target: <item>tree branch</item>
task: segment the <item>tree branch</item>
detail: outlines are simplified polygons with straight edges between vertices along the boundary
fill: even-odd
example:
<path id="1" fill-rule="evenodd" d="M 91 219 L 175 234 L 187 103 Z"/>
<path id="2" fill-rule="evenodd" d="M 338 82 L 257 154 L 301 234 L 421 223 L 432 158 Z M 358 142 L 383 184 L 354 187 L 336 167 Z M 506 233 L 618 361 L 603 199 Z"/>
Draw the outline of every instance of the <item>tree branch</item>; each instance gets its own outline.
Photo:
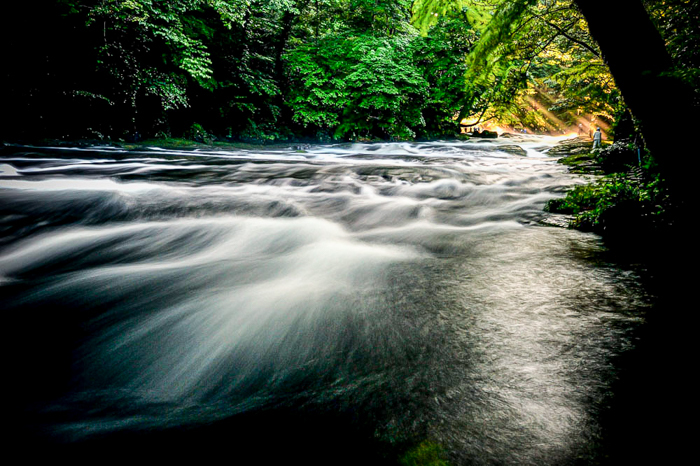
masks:
<path id="1" fill-rule="evenodd" d="M 553 28 L 561 35 L 565 37 L 571 41 L 583 47 L 589 51 L 597 57 L 600 58 L 599 52 L 595 50 L 592 46 L 580 40 L 573 37 L 567 33 L 564 29 L 538 15 L 534 15 L 541 19 L 544 23 Z"/>

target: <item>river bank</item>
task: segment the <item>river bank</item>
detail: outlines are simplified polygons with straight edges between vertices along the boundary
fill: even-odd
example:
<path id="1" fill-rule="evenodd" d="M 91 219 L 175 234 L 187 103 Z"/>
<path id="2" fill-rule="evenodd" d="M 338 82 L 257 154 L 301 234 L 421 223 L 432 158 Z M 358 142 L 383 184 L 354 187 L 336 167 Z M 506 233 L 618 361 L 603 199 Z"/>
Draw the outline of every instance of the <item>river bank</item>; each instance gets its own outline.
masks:
<path id="1" fill-rule="evenodd" d="M 164 149 L 193 150 L 246 150 L 263 148 L 274 149 L 280 149 L 311 144 L 321 144 L 323 141 L 311 140 L 295 140 L 270 142 L 266 141 L 247 142 L 243 141 L 217 141 L 205 142 L 182 138 L 155 138 L 129 142 L 124 140 L 100 139 L 81 139 L 73 140 L 47 139 L 3 141 L 4 145 L 12 146 L 45 147 L 83 148 L 96 147 L 117 147 L 129 150 L 145 149 L 151 147 L 156 147 Z"/>
<path id="2" fill-rule="evenodd" d="M 591 142 L 572 140 L 552 149 L 548 153 L 561 157 L 557 162 L 565 165 L 570 173 L 581 176 L 589 182 L 574 187 L 564 198 L 550 200 L 545 207 L 546 211 L 567 216 L 570 227 L 599 234 L 611 242 L 630 243 L 637 247 L 644 246 L 640 241 L 661 242 L 664 237 L 670 234 L 669 228 L 679 220 L 679 213 L 669 195 L 668 188 L 651 157 L 630 143 L 623 141 L 605 145 L 600 149 L 591 149 Z"/>
<path id="3" fill-rule="evenodd" d="M 106 139 L 51 139 L 41 138 L 37 139 L 5 140 L 0 144 L 9 145 L 21 145 L 41 147 L 95 147 L 106 146 L 119 147 L 129 150 L 157 147 L 165 149 L 198 150 L 223 150 L 286 149 L 292 147 L 302 148 L 314 145 L 353 143 L 427 143 L 438 140 L 449 141 L 464 141 L 470 139 L 468 135 L 460 135 L 450 138 L 438 139 L 392 140 L 375 139 L 371 140 L 334 140 L 307 138 L 296 138 L 271 140 L 255 139 L 222 139 L 199 140 L 183 138 L 150 138 L 133 141 Z"/>

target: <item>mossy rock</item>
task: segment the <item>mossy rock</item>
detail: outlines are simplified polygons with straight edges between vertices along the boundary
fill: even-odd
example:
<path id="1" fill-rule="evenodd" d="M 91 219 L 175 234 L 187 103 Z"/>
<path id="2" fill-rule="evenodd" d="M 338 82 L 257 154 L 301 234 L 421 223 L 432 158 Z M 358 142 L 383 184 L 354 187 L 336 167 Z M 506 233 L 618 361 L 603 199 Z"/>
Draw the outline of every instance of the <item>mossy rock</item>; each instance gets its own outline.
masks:
<path id="1" fill-rule="evenodd" d="M 598 153 L 597 158 L 601 166 L 605 173 L 616 173 L 629 171 L 630 167 L 638 165 L 638 156 L 637 151 L 633 144 L 627 141 L 617 141 L 610 145 L 605 147 Z"/>
<path id="2" fill-rule="evenodd" d="M 592 141 L 586 138 L 576 137 L 578 138 L 567 139 L 563 140 L 557 145 L 551 148 L 547 153 L 552 156 L 569 156 L 575 154 L 590 153 L 592 148 Z"/>
<path id="3" fill-rule="evenodd" d="M 603 170 L 596 155 L 587 151 L 588 152 L 579 153 L 563 157 L 557 162 L 568 166 L 570 173 L 598 175 L 603 173 Z"/>
<path id="4" fill-rule="evenodd" d="M 527 152 L 522 147 L 515 145 L 504 145 L 506 146 L 501 146 L 500 145 L 499 150 L 512 154 L 522 156 L 527 156 Z"/>
<path id="5" fill-rule="evenodd" d="M 407 451 L 400 459 L 399 463 L 403 466 L 450 466 L 446 459 L 444 450 L 439 444 L 429 441 L 424 441 Z"/>

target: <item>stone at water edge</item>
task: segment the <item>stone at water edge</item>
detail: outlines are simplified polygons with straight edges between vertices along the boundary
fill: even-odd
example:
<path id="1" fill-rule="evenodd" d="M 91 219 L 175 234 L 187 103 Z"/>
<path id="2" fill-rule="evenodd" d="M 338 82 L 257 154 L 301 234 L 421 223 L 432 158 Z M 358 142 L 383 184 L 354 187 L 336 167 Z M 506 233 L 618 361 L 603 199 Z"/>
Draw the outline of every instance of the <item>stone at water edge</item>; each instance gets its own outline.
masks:
<path id="1" fill-rule="evenodd" d="M 527 156 L 527 152 L 522 147 L 515 145 L 505 145 L 499 147 L 499 150 L 512 154 L 522 156 Z"/>

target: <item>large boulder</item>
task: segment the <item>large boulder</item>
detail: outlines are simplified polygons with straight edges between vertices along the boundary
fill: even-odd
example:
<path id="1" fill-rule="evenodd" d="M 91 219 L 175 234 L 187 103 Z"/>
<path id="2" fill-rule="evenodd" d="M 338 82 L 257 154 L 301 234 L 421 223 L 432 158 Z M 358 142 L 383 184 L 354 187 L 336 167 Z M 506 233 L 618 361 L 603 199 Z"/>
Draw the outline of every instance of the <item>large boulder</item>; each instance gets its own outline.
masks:
<path id="1" fill-rule="evenodd" d="M 574 154 L 579 154 L 585 152 L 590 152 L 591 148 L 591 143 L 590 139 L 577 137 L 578 138 L 565 139 L 561 141 L 555 146 L 551 148 L 547 151 L 547 154 L 553 156 L 568 156 Z"/>
<path id="2" fill-rule="evenodd" d="M 522 156 L 527 156 L 527 154 L 526 150 L 521 147 L 517 145 L 504 145 L 498 147 L 499 150 L 512 154 Z"/>

